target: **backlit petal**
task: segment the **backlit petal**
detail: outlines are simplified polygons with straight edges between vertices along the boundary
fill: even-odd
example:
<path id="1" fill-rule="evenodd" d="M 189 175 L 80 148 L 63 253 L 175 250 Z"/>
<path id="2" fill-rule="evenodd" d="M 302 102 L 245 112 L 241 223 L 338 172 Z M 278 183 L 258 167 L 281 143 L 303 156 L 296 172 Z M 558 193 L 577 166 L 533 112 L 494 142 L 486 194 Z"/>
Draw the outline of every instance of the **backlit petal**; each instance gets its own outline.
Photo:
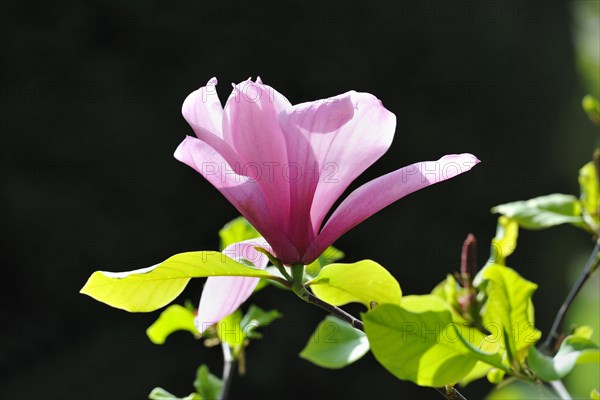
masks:
<path id="1" fill-rule="evenodd" d="M 196 326 L 200 332 L 202 332 L 219 321 L 235 311 L 252 293 L 259 281 L 259 278 L 222 276 L 218 277 L 209 277 L 204 287 L 200 301 L 197 315 L 195 320 Z M 230 245 L 222 252 L 236 261 L 241 262 L 250 261 L 256 268 L 264 269 L 269 261 L 265 255 L 255 250 L 253 246 L 259 246 L 271 251 L 270 247 L 266 243 L 263 238 L 257 238 Z"/>
<path id="2" fill-rule="evenodd" d="M 459 155 L 447 155 L 436 161 L 430 161 L 413 164 L 382 176 L 364 184 L 352 192 L 340 205 L 335 211 L 325 225 L 319 237 L 305 257 L 307 260 L 316 254 L 316 257 L 342 235 L 367 218 L 394 202 L 407 195 L 431 185 L 451 178 L 468 171 L 480 161 L 472 154 L 461 154 Z"/>
<path id="3" fill-rule="evenodd" d="M 279 115 L 279 121 L 285 133 L 288 144 L 288 157 L 301 167 L 304 180 L 298 182 L 292 189 L 292 217 L 299 214 L 296 218 L 310 218 L 309 228 L 316 234 L 319 230 L 325 216 L 338 198 L 351 183 L 357 177 L 385 153 L 391 144 L 395 128 L 395 116 L 383 107 L 380 100 L 370 94 L 350 92 L 327 99 L 296 105 Z M 306 221 L 297 221 L 302 229 L 306 229 Z"/>
<path id="4" fill-rule="evenodd" d="M 188 136 L 179 146 L 174 154 L 175 158 L 193 168 L 212 184 L 265 238 L 269 243 L 274 244 L 287 248 L 291 246 L 287 238 L 282 235 L 279 224 L 272 217 L 267 206 L 267 202 L 259 184 L 250 177 L 235 173 L 238 168 L 234 169 L 222 155 L 206 143 L 198 139 Z"/>

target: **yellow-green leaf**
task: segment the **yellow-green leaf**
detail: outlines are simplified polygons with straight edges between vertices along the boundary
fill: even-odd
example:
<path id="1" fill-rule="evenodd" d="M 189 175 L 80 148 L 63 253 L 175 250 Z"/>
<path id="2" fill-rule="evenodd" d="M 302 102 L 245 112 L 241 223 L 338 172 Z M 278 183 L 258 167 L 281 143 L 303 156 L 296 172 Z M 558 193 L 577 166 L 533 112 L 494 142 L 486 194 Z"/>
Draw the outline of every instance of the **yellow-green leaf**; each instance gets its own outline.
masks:
<path id="1" fill-rule="evenodd" d="M 589 162 L 581 168 L 579 172 L 580 196 L 580 201 L 582 205 L 583 213 L 583 218 L 592 231 L 595 232 L 598 230 L 599 221 L 599 217 L 598 213 L 599 209 L 599 186 L 597 170 L 594 162 Z"/>
<path id="2" fill-rule="evenodd" d="M 525 358 L 527 349 L 540 339 L 541 334 L 534 326 L 532 296 L 536 289 L 537 285 L 521 277 L 517 272 L 510 268 L 499 264 L 489 264 L 482 270 L 481 275 L 483 281 L 479 288 L 487 294 L 487 301 L 482 312 L 482 317 L 485 328 L 494 335 L 500 337 L 505 345 L 510 359 L 521 361 Z"/>
<path id="3" fill-rule="evenodd" d="M 201 396 L 197 393 L 192 393 L 184 398 L 178 397 L 170 393 L 164 389 L 160 387 L 155 387 L 148 396 L 149 400 L 203 400 Z"/>
<path id="4" fill-rule="evenodd" d="M 225 225 L 219 232 L 219 236 L 221 240 L 221 250 L 232 244 L 260 237 L 260 233 L 243 217 L 238 217 Z"/>
<path id="5" fill-rule="evenodd" d="M 584 227 L 581 212 L 581 206 L 578 199 L 574 196 L 565 194 L 557 193 L 538 197 L 524 201 L 517 201 L 500 205 L 492 208 L 492 212 L 501 214 L 508 217 L 516 220 L 521 227 L 528 229 L 542 229 L 561 224 L 568 223 L 572 224 L 578 227 Z"/>
<path id="6" fill-rule="evenodd" d="M 327 265 L 322 269 L 317 277 L 307 283 L 317 297 L 333 305 L 338 306 L 353 302 L 363 303 L 368 308 L 373 300 L 379 304 L 389 303 L 399 304 L 402 294 L 399 283 L 384 267 L 371 260 L 363 260 L 352 264 L 345 264 L 339 263 Z"/>
<path id="7" fill-rule="evenodd" d="M 226 343 L 231 347 L 235 357 L 244 346 L 246 337 L 240 323 L 242 320 L 242 313 L 239 309 L 227 316 L 217 323 L 217 334 L 221 342 Z"/>
<path id="8" fill-rule="evenodd" d="M 171 305 L 162 312 L 159 317 L 146 331 L 146 333 L 150 340 L 155 344 L 163 344 L 171 333 L 181 330 L 190 332 L 195 336 L 199 336 L 199 333 L 194 323 L 194 315 L 192 311 L 179 305 Z"/>
<path id="9" fill-rule="evenodd" d="M 330 245 L 317 259 L 310 264 L 306 266 L 306 272 L 309 276 L 313 277 L 317 276 L 321 269 L 325 266 L 341 259 L 344 257 L 344 253 L 338 249 Z"/>
<path id="10" fill-rule="evenodd" d="M 582 106 L 584 110 L 587 114 L 591 121 L 600 126 L 600 101 L 591 95 L 587 94 L 582 100 Z"/>
<path id="11" fill-rule="evenodd" d="M 501 215 L 498 220 L 496 235 L 492 241 L 489 263 L 495 263 L 504 265 L 507 257 L 513 253 L 517 245 L 518 231 L 519 225 L 515 220 Z"/>
<path id="12" fill-rule="evenodd" d="M 458 295 L 460 287 L 457 281 L 453 275 L 448 274 L 445 280 L 440 283 L 432 290 L 431 294 L 435 295 L 439 297 L 448 303 L 453 309 L 458 310 L 460 306 L 458 302 Z"/>
<path id="13" fill-rule="evenodd" d="M 433 295 L 409 296 L 403 298 L 402 305 L 384 304 L 367 313 L 362 314 L 365 330 L 374 356 L 386 369 L 400 379 L 412 381 L 421 386 L 441 386 L 454 384 L 464 378 L 475 366 L 477 362 L 483 360 L 494 365 L 501 367 L 501 356 L 497 354 L 488 354 L 477 349 L 486 340 L 485 335 L 478 330 L 453 321 L 449 306 L 441 299 Z"/>
<path id="14" fill-rule="evenodd" d="M 557 353 L 554 357 L 548 357 L 535 348 L 531 348 L 527 357 L 527 363 L 533 372 L 540 378 L 545 381 L 560 380 L 573 370 L 576 364 L 591 363 L 600 363 L 600 348 L 594 343 L 584 337 L 571 335 L 566 337 L 563 341 Z"/>
<path id="15" fill-rule="evenodd" d="M 342 368 L 356 361 L 362 357 L 369 351 L 369 343 L 365 333 L 354 328 L 348 323 L 332 316 L 327 316 L 317 327 L 304 348 L 300 354 L 301 357 L 315 364 L 324 368 L 337 369 Z"/>
<path id="16" fill-rule="evenodd" d="M 118 273 L 101 271 L 94 272 L 80 292 L 108 305 L 131 312 L 150 312 L 165 306 L 177 297 L 184 289 L 191 278 L 215 276 L 239 276 L 278 279 L 264 270 L 260 270 L 246 266 L 235 261 L 222 253 L 214 251 L 202 251 L 176 254 L 160 264 L 150 267 L 131 271 Z"/>

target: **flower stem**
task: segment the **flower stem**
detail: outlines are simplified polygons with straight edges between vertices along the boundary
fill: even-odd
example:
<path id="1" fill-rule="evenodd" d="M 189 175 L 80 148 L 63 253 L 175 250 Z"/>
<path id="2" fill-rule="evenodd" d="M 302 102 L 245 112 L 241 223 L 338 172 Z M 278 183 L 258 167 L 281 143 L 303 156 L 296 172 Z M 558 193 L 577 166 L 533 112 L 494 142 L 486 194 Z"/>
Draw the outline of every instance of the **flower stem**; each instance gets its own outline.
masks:
<path id="1" fill-rule="evenodd" d="M 600 261 L 598 257 L 600 248 L 600 240 L 598 240 L 582 272 L 579 276 L 577 280 L 558 311 L 551 328 L 546 339 L 540 349 L 552 350 L 561 336 L 558 332 L 562 325 L 567 312 L 573 301 L 585 283 L 590 277 L 600 263 Z"/>
<path id="2" fill-rule="evenodd" d="M 232 356 L 231 349 L 227 343 L 223 342 L 221 344 L 223 355 L 223 359 L 224 363 L 222 377 L 222 387 L 221 391 L 219 395 L 219 400 L 225 400 L 228 398 L 231 381 L 233 376 L 232 372 L 235 361 Z"/>
<path id="3" fill-rule="evenodd" d="M 466 398 L 457 390 L 453 387 L 448 386 L 450 387 L 442 388 L 434 388 L 447 399 L 450 400 L 466 400 Z"/>
<path id="4" fill-rule="evenodd" d="M 560 399 L 565 400 L 572 400 L 572 398 L 568 391 L 566 389 L 564 385 L 561 380 L 557 380 L 555 381 L 550 381 L 549 383 L 555 392 L 559 397 Z"/>
<path id="5" fill-rule="evenodd" d="M 342 309 L 338 307 L 332 305 L 321 300 L 309 292 L 305 291 L 308 295 L 306 301 L 310 304 L 315 305 L 323 309 L 329 313 L 336 316 L 349 323 L 355 328 L 364 331 L 364 327 L 363 322 L 353 316 Z"/>
<path id="6" fill-rule="evenodd" d="M 310 294 L 304 285 L 303 281 L 304 275 L 304 265 L 300 264 L 295 264 L 291 266 L 292 279 L 291 284 L 291 288 L 294 293 L 305 301 L 309 301 L 307 299 Z"/>
<path id="7" fill-rule="evenodd" d="M 279 260 L 268 251 L 266 249 L 256 246 L 255 245 L 254 249 L 265 255 L 266 255 L 269 260 L 279 271 L 280 272 L 287 282 L 282 284 L 287 286 L 288 282 L 292 282 L 292 277 L 288 274 L 283 265 Z M 281 283 L 283 282 L 278 282 Z"/>
<path id="8" fill-rule="evenodd" d="M 342 309 L 325 302 L 315 296 L 311 293 L 302 285 L 303 292 L 300 289 L 294 290 L 294 284 L 292 284 L 292 288 L 297 295 L 305 301 L 310 304 L 316 305 L 331 314 L 351 324 L 351 326 L 364 332 L 364 327 L 363 322 L 353 316 Z M 456 388 L 449 386 L 445 388 L 434 388 L 448 400 L 467 400 Z M 292 271 L 294 274 L 294 269 L 292 266 Z M 297 279 L 295 275 L 293 279 Z M 297 293 L 301 291 L 301 294 Z"/>

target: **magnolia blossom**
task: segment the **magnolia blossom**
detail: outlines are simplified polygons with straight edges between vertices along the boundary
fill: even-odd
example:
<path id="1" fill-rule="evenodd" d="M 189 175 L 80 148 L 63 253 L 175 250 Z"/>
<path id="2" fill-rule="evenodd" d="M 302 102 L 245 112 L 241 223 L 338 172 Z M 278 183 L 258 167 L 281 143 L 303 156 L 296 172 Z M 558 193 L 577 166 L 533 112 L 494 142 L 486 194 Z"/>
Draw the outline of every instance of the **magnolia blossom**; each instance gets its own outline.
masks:
<path id="1" fill-rule="evenodd" d="M 216 91 L 217 80 L 213 78 L 203 87 L 189 95 L 184 102 L 182 112 L 197 137 L 186 137 L 175 152 L 175 157 L 196 170 L 221 192 L 270 244 L 275 255 L 286 265 L 311 263 L 330 245 L 343 234 L 373 214 L 406 195 L 469 170 L 480 161 L 472 154 L 447 155 L 438 160 L 413 164 L 377 178 L 356 189 L 340 204 L 327 221 L 325 219 L 333 205 L 353 181 L 388 150 L 392 141 L 396 124 L 395 115 L 385 109 L 379 100 L 371 94 L 352 91 L 327 99 L 293 105 L 281 94 L 258 79 L 255 83 L 249 80 L 233 86 L 233 91 L 223 108 Z"/>
<path id="2" fill-rule="evenodd" d="M 402 197 L 435 183 L 451 178 L 471 169 L 479 160 L 471 154 L 447 155 L 436 161 L 419 162 L 381 176 L 361 186 L 349 194 L 325 221 L 334 204 L 353 181 L 387 151 L 393 139 L 396 123 L 395 115 L 383 107 L 382 102 L 371 94 L 351 91 L 331 98 L 293 105 L 281 94 L 258 79 L 254 82 L 249 80 L 236 84 L 223 108 L 216 91 L 217 78 L 212 78 L 208 84 L 187 96 L 182 108 L 183 115 L 194 131 L 196 137 L 188 136 L 176 150 L 175 157 L 201 174 L 257 229 L 268 243 L 270 251 L 285 265 L 307 264 L 313 261 L 338 238 L 364 220 Z M 257 281 L 250 278 L 209 278 L 200 303 L 198 324 L 218 320 L 231 312 L 249 296 Z M 234 295 L 236 300 L 223 308 L 223 300 Z M 229 252 L 235 260 L 241 255 Z M 267 263 L 263 257 L 257 266 Z M 208 313 L 209 309 L 222 311 Z"/>

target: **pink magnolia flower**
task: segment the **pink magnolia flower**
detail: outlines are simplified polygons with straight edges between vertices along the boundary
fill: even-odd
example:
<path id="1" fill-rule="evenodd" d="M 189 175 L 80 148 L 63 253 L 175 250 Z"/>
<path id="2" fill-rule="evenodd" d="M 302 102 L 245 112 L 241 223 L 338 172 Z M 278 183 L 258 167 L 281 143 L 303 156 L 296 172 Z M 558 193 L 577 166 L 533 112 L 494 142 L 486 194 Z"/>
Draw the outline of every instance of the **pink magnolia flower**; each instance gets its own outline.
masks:
<path id="1" fill-rule="evenodd" d="M 341 203 L 325 223 L 325 218 L 334 204 L 353 181 L 389 149 L 394 135 L 396 118 L 371 94 L 352 91 L 327 99 L 293 105 L 281 94 L 258 79 L 254 82 L 247 80 L 235 86 L 223 109 L 216 91 L 217 80 L 213 78 L 203 87 L 190 94 L 183 103 L 182 112 L 197 137 L 187 137 L 176 150 L 175 157 L 200 173 L 228 199 L 236 208 L 263 236 L 268 243 L 263 245 L 285 265 L 310 263 L 343 234 L 378 211 L 410 193 L 470 170 L 479 160 L 471 154 L 447 155 L 438 160 L 416 163 L 379 177 L 357 188 Z M 200 331 L 236 310 L 250 295 L 259 281 L 255 278 L 229 277 L 212 277 L 207 280 L 201 299 L 196 323 Z M 247 259 L 252 244 L 242 243 L 224 250 L 226 254 L 235 260 Z M 256 252 L 254 266 L 264 269 L 268 259 Z"/>
<path id="2" fill-rule="evenodd" d="M 216 91 L 217 80 L 213 78 L 203 87 L 190 94 L 183 103 L 182 112 L 197 137 L 187 137 L 176 150 L 175 157 L 200 173 L 228 199 L 236 208 L 263 236 L 272 248 L 274 255 L 286 265 L 298 263 L 307 264 L 315 260 L 325 249 L 346 232 L 373 214 L 406 195 L 469 170 L 480 161 L 472 154 L 447 155 L 436 161 L 416 163 L 379 177 L 354 190 L 337 208 L 324 224 L 325 218 L 336 201 L 356 178 L 387 151 L 393 139 L 396 122 L 395 115 L 385 109 L 379 100 L 371 94 L 352 91 L 327 99 L 293 105 L 281 94 L 258 79 L 254 82 L 247 80 L 235 86 L 223 109 Z"/>

